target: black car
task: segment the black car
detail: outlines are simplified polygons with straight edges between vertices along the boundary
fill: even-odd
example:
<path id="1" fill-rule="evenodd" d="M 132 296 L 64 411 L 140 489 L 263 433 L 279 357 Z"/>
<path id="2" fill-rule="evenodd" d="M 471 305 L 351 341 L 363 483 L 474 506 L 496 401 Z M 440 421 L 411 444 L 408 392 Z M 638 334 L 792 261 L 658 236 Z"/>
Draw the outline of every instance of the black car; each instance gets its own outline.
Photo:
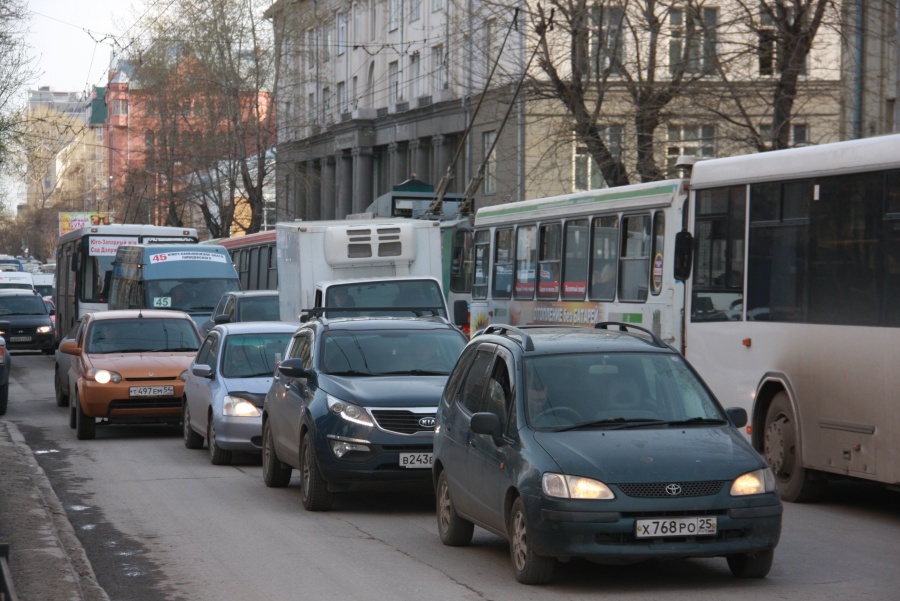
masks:
<path id="1" fill-rule="evenodd" d="M 732 572 L 738 577 L 764 577 L 769 571 L 780 535 L 782 510 L 773 472 L 738 431 L 748 420 L 743 408 L 724 410 L 687 361 L 653 333 L 631 325 L 603 323 L 596 328 L 490 326 L 467 345 L 450 377 L 437 412 L 433 475 L 437 499 L 438 531 L 445 545 L 469 545 L 475 524 L 508 540 L 515 577 L 522 583 L 541 583 L 550 580 L 557 558 L 583 557 L 602 562 L 725 556 Z"/>
<path id="2" fill-rule="evenodd" d="M 333 318 L 315 317 L 298 329 L 288 346 L 265 400 L 263 411 L 263 478 L 269 487 L 287 486 L 293 468 L 301 470 L 301 497 L 306 510 L 329 510 L 335 492 L 404 486 L 431 489 L 430 473 L 436 408 L 449 373 L 466 343 L 464 335 L 444 318 L 359 317 L 355 318 Z"/>
<path id="3" fill-rule="evenodd" d="M 55 349 L 55 338 L 51 316 L 55 311 L 46 305 L 42 297 L 32 290 L 5 289 L 0 291 L 0 321 L 9 322 L 9 330 L 5 333 L 5 337 L 8 350 L 39 350 L 46 354 L 52 354 Z"/>
<path id="4" fill-rule="evenodd" d="M 232 291 L 224 293 L 219 300 L 209 319 L 200 326 L 201 336 L 205 336 L 216 324 L 253 321 L 280 321 L 278 291 L 272 290 L 256 290 L 254 291 Z"/>

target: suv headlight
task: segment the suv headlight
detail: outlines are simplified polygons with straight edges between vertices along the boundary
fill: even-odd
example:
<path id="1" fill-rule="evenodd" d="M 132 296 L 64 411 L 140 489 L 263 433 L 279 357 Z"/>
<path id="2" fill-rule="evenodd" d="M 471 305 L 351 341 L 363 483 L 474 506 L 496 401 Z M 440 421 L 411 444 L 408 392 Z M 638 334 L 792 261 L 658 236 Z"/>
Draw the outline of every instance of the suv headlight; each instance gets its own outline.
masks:
<path id="1" fill-rule="evenodd" d="M 39 334 L 46 334 L 52 332 L 52 326 L 39 326 L 36 331 Z"/>
<path id="2" fill-rule="evenodd" d="M 547 496 L 560 498 L 579 499 L 614 499 L 615 495 L 609 487 L 600 481 L 589 478 L 552 473 L 544 473 L 542 477 L 542 490 Z"/>
<path id="3" fill-rule="evenodd" d="M 334 414 L 346 420 L 356 424 L 369 427 L 373 427 L 374 423 L 364 408 L 354 404 L 339 399 L 328 394 L 326 398 L 328 409 Z"/>
<path id="4" fill-rule="evenodd" d="M 776 488 L 774 473 L 768 466 L 742 475 L 735 479 L 731 487 L 730 492 L 730 496 L 746 496 L 774 492 Z"/>
<path id="5" fill-rule="evenodd" d="M 91 368 L 86 373 L 86 377 L 95 381 L 100 384 L 105 384 L 110 382 L 114 383 L 118 383 L 122 381 L 122 376 L 118 373 L 110 370 Z"/>
<path id="6" fill-rule="evenodd" d="M 223 405 L 223 415 L 235 417 L 259 417 L 260 413 L 257 407 L 247 400 L 229 395 L 225 395 Z"/>

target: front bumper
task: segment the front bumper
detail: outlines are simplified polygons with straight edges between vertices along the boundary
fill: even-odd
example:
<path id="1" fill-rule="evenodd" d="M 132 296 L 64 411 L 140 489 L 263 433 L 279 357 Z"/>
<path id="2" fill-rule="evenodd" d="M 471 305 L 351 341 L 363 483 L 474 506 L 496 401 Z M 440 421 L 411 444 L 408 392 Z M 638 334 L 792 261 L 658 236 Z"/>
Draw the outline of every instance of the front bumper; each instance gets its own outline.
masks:
<path id="1" fill-rule="evenodd" d="M 50 333 L 44 334 L 31 333 L 22 335 L 12 334 L 6 337 L 7 350 L 35 350 L 48 351 L 55 348 L 55 334 L 51 331 Z"/>
<path id="2" fill-rule="evenodd" d="M 529 538 L 537 554 L 560 557 L 586 557 L 598 559 L 673 559 L 691 557 L 712 557 L 772 550 L 779 542 L 783 509 L 776 494 L 768 494 L 749 499 L 732 499 L 725 492 L 712 499 L 681 499 L 677 501 L 652 499 L 629 500 L 627 511 L 612 510 L 614 506 L 625 509 L 622 503 L 611 504 L 608 512 L 592 501 L 590 509 L 572 500 L 551 500 L 544 497 L 523 496 L 529 523 Z M 636 538 L 636 520 L 686 516 L 716 516 L 717 534 L 710 536 Z"/>
<path id="3" fill-rule="evenodd" d="M 82 385 L 79 391 L 79 398 L 83 409 L 88 416 L 107 420 L 112 423 L 177 423 L 181 421 L 183 386 L 183 382 L 177 378 L 172 380 L 145 382 L 137 381 L 124 381 L 117 384 L 100 384 L 92 380 L 81 380 Z M 155 385 L 173 385 L 174 391 L 171 396 L 129 397 L 129 387 L 150 386 Z"/>
<path id="4" fill-rule="evenodd" d="M 222 416 L 217 416 L 214 421 L 216 442 L 219 447 L 226 450 L 254 453 L 259 453 L 262 449 L 262 418 Z"/>

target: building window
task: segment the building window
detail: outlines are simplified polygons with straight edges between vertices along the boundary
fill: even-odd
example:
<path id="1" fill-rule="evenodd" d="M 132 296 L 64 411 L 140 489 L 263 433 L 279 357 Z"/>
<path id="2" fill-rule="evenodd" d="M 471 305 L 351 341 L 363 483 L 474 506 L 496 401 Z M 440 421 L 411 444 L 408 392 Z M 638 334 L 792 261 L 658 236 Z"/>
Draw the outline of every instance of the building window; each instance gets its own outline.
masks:
<path id="1" fill-rule="evenodd" d="M 714 125 L 669 125 L 667 132 L 667 167 L 670 177 L 680 177 L 679 169 L 676 165 L 678 157 L 682 155 L 709 158 L 716 156 L 715 140 L 716 136 L 716 129 Z"/>
<path id="2" fill-rule="evenodd" d="M 151 130 L 147 130 L 145 133 L 145 146 L 148 148 L 153 148 L 155 145 L 155 133 Z"/>
<path id="3" fill-rule="evenodd" d="M 340 113 L 344 113 L 348 111 L 346 88 L 345 82 L 339 82 L 337 85 L 337 93 L 338 109 Z"/>
<path id="4" fill-rule="evenodd" d="M 609 186 L 602 175 L 602 171 L 588 151 L 589 150 L 576 139 L 574 163 L 574 190 L 581 190 L 605 188 Z M 624 127 L 620 125 L 602 126 L 598 128 L 600 136 L 615 160 L 621 160 L 624 131 Z"/>
<path id="5" fill-rule="evenodd" d="M 496 134 L 495 130 L 482 133 L 482 156 L 486 157 L 485 164 L 483 184 L 483 194 L 492 194 L 496 192 L 496 154 L 494 148 Z"/>
<path id="6" fill-rule="evenodd" d="M 128 100 L 115 100 L 113 103 L 113 115 L 128 115 Z"/>
<path id="7" fill-rule="evenodd" d="M 344 12 L 337 13 L 337 54 L 341 55 L 344 53 L 347 46 L 347 16 Z"/>
<path id="8" fill-rule="evenodd" d="M 675 73 L 680 69 L 692 73 L 711 73 L 716 69 L 718 12 L 718 8 L 706 8 L 698 9 L 693 7 L 686 9 L 674 8 L 669 13 L 670 29 L 670 72 Z"/>
<path id="9" fill-rule="evenodd" d="M 809 144 L 809 130 L 807 124 L 792 124 L 792 146 L 801 146 Z"/>
<path id="10" fill-rule="evenodd" d="M 311 123 L 316 123 L 316 109 L 315 94 L 311 92 L 308 96 L 307 113 L 308 118 Z"/>
<path id="11" fill-rule="evenodd" d="M 415 52 L 410 57 L 410 99 L 416 99 L 422 95 L 421 89 L 420 58 L 419 53 Z"/>
<path id="12" fill-rule="evenodd" d="M 324 87 L 322 94 L 322 101 L 321 105 L 322 109 L 322 121 L 327 124 L 331 117 L 331 92 L 329 87 Z"/>
<path id="13" fill-rule="evenodd" d="M 489 77 L 495 60 L 495 51 L 496 21 L 492 19 L 484 22 L 484 76 L 486 81 Z"/>
<path id="14" fill-rule="evenodd" d="M 389 30 L 392 31 L 398 28 L 400 23 L 401 15 L 402 0 L 390 0 L 389 5 Z"/>
<path id="15" fill-rule="evenodd" d="M 432 8 L 433 12 L 435 12 L 443 10 L 443 0 L 432 0 Z"/>
<path id="16" fill-rule="evenodd" d="M 332 28 L 330 23 L 328 23 L 323 26 L 323 36 L 322 59 L 324 61 L 330 60 L 330 55 L 332 48 L 333 39 L 332 38 Z"/>
<path id="17" fill-rule="evenodd" d="M 592 25 L 590 33 L 590 56 L 592 72 L 596 75 L 603 75 L 608 72 L 619 73 L 623 72 L 624 50 L 624 41 L 622 33 L 622 28 L 624 20 L 624 8 L 620 6 L 611 6 L 603 4 L 593 7 L 591 17 Z"/>
<path id="18" fill-rule="evenodd" d="M 400 99 L 399 76 L 399 66 L 397 61 L 389 62 L 389 85 L 390 103 L 397 103 Z"/>
<path id="19" fill-rule="evenodd" d="M 377 26 L 378 4 L 378 0 L 369 0 L 369 35 L 368 37 L 369 41 L 375 40 L 377 35 Z"/>
<path id="20" fill-rule="evenodd" d="M 421 17 L 421 0 L 410 0 L 410 21 L 413 22 L 419 20 Z"/>
<path id="21" fill-rule="evenodd" d="M 437 45 L 432 48 L 432 81 L 434 90 L 442 90 L 447 88 L 446 74 L 445 67 L 443 45 Z"/>
<path id="22" fill-rule="evenodd" d="M 315 66 L 315 50 L 316 46 L 315 33 L 312 29 L 307 32 L 307 44 L 306 48 L 307 60 L 307 67 L 311 69 Z"/>
<path id="23" fill-rule="evenodd" d="M 758 43 L 757 50 L 759 65 L 759 74 L 763 76 L 772 76 L 775 72 L 776 46 L 777 34 L 772 21 L 771 16 L 766 12 L 761 13 L 761 25 L 758 34 Z"/>

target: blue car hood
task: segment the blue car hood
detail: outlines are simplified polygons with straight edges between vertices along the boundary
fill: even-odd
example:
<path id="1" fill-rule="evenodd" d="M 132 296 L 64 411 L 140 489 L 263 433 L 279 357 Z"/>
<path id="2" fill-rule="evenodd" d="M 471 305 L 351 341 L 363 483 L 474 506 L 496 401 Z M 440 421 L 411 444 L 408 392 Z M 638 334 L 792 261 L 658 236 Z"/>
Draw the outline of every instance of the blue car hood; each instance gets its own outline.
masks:
<path id="1" fill-rule="evenodd" d="M 404 376 L 352 377 L 320 376 L 319 385 L 320 389 L 340 399 L 352 401 L 364 406 L 373 407 L 388 407 L 405 406 L 414 407 L 438 405 L 448 376 Z"/>
<path id="2" fill-rule="evenodd" d="M 222 378 L 222 383 L 228 392 L 243 391 L 254 393 L 260 393 L 265 394 L 271 386 L 273 380 L 273 376 L 268 376 L 264 377 L 236 378 Z"/>
<path id="3" fill-rule="evenodd" d="M 735 429 L 727 427 L 671 427 L 658 429 L 609 430 L 589 429 L 564 432 L 534 432 L 534 439 L 552 457 L 563 473 L 595 478 L 609 483 L 709 480 L 730 480 L 744 473 L 764 466 L 764 462 Z"/>

